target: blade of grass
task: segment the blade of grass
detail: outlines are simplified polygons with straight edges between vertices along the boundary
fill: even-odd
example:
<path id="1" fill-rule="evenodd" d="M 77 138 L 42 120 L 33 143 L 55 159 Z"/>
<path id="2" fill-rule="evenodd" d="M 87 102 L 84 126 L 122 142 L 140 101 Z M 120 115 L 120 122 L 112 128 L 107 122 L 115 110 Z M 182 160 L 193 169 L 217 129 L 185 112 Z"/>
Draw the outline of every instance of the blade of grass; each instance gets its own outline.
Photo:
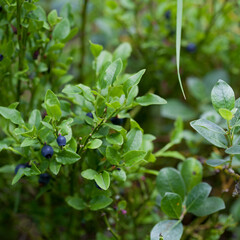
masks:
<path id="1" fill-rule="evenodd" d="M 183 88 L 180 73 L 180 69 L 179 71 L 180 65 L 180 58 L 181 40 L 181 36 L 182 20 L 183 2 L 183 0 L 177 0 L 177 15 L 176 32 L 176 54 L 177 72 L 178 78 L 182 93 L 184 97 L 185 100 L 186 98 L 185 93 Z"/>

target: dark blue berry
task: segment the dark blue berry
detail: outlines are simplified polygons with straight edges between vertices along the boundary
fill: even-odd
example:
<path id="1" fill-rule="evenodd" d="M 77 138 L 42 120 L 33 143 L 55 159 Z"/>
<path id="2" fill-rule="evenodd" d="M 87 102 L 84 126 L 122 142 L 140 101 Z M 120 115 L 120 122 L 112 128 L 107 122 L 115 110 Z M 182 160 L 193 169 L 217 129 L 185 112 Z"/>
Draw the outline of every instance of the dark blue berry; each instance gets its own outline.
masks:
<path id="1" fill-rule="evenodd" d="M 194 43 L 189 43 L 186 48 L 187 51 L 191 53 L 194 53 L 196 50 L 196 44 Z"/>
<path id="2" fill-rule="evenodd" d="M 59 134 L 58 139 L 57 137 L 57 142 L 59 146 L 65 146 L 66 144 L 66 138 L 63 136 Z"/>
<path id="3" fill-rule="evenodd" d="M 165 18 L 168 20 L 170 20 L 171 16 L 171 11 L 169 10 L 168 9 L 165 13 Z"/>
<path id="4" fill-rule="evenodd" d="M 113 124 L 118 125 L 123 125 L 124 121 L 125 120 L 117 117 L 113 117 L 110 119 Z"/>
<path id="5" fill-rule="evenodd" d="M 104 190 L 96 183 L 95 182 L 96 187 L 101 190 Z"/>
<path id="6" fill-rule="evenodd" d="M 38 179 L 39 184 L 46 185 L 48 184 L 51 178 L 51 177 L 48 173 L 44 173 L 39 175 L 39 181 Z"/>
<path id="7" fill-rule="evenodd" d="M 0 63 L 4 58 L 4 57 L 1 53 L 0 56 Z"/>
<path id="8" fill-rule="evenodd" d="M 41 152 L 42 156 L 48 159 L 50 159 L 52 156 L 54 152 L 52 147 L 48 145 L 44 145 L 42 149 L 41 148 Z"/>
<path id="9" fill-rule="evenodd" d="M 3 9 L 1 5 L 0 7 L 0 11 L 1 13 Z"/>
<path id="10" fill-rule="evenodd" d="M 93 114 L 90 112 L 89 112 L 85 115 L 91 118 L 93 118 Z"/>
<path id="11" fill-rule="evenodd" d="M 24 168 L 29 167 L 30 169 L 31 166 L 27 163 L 23 164 L 18 164 L 15 169 L 15 174 L 17 174 L 17 173 L 20 168 Z"/>

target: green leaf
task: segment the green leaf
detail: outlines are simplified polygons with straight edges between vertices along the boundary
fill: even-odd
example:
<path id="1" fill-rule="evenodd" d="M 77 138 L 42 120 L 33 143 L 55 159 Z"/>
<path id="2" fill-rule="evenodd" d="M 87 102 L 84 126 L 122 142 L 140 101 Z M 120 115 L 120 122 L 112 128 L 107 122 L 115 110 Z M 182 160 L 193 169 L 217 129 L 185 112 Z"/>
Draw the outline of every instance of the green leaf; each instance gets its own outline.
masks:
<path id="1" fill-rule="evenodd" d="M 225 209 L 225 204 L 223 200 L 221 198 L 217 197 L 210 197 L 206 199 L 205 199 L 203 203 L 196 209 L 192 211 L 193 214 L 199 217 L 206 216 L 214 213 L 223 209 Z"/>
<path id="2" fill-rule="evenodd" d="M 86 99 L 91 102 L 93 102 L 95 99 L 93 94 L 92 93 L 91 88 L 88 87 L 88 86 L 81 84 L 77 84 L 79 85 L 75 85 L 82 90 L 83 94 L 83 95 L 85 98 Z"/>
<path id="3" fill-rule="evenodd" d="M 30 115 L 28 123 L 32 126 L 34 126 L 38 129 L 40 126 L 42 119 L 41 114 L 39 110 L 33 110 Z"/>
<path id="4" fill-rule="evenodd" d="M 0 113 L 4 118 L 9 120 L 13 123 L 19 125 L 25 124 L 24 123 L 24 121 L 21 116 L 20 112 L 15 109 L 13 109 L 5 107 L 0 107 Z"/>
<path id="5" fill-rule="evenodd" d="M 106 157 L 109 162 L 113 165 L 118 165 L 121 159 L 121 156 L 119 150 L 116 149 L 110 146 L 108 146 L 106 150 Z"/>
<path id="6" fill-rule="evenodd" d="M 14 177 L 11 184 L 13 185 L 17 183 L 22 177 L 23 175 L 24 177 L 24 169 L 22 168 L 20 168 L 17 173 Z"/>
<path id="7" fill-rule="evenodd" d="M 144 160 L 145 155 L 146 157 L 146 153 L 145 151 L 141 151 L 133 150 L 134 151 L 130 151 L 123 155 L 123 156 L 126 166 L 131 166 L 139 162 L 140 161 Z"/>
<path id="8" fill-rule="evenodd" d="M 98 174 L 95 170 L 91 169 L 86 169 L 88 170 L 84 170 L 81 174 L 82 177 L 89 180 L 93 180 L 96 174 L 97 175 Z"/>
<path id="9" fill-rule="evenodd" d="M 70 24 L 68 20 L 68 19 L 64 18 L 66 19 L 64 19 L 56 25 L 53 31 L 52 36 L 54 40 L 62 40 L 66 38 L 70 32 Z"/>
<path id="10" fill-rule="evenodd" d="M 94 179 L 97 184 L 101 189 L 106 190 L 109 188 L 110 184 L 110 177 L 108 172 L 104 171 L 102 172 L 104 173 L 100 173 L 94 176 Z"/>
<path id="11" fill-rule="evenodd" d="M 49 116 L 55 118 L 57 120 L 59 120 L 60 119 L 62 114 L 61 111 L 60 107 L 60 103 L 56 95 L 49 89 L 46 94 L 45 97 L 45 105 L 47 113 Z"/>
<path id="12" fill-rule="evenodd" d="M 58 20 L 58 15 L 56 10 L 55 9 L 51 11 L 48 15 L 48 21 L 51 26 L 53 26 L 57 24 Z"/>
<path id="13" fill-rule="evenodd" d="M 49 162 L 51 163 L 50 164 L 49 167 L 51 172 L 55 175 L 57 175 L 59 173 L 61 166 L 61 164 L 53 160 Z"/>
<path id="14" fill-rule="evenodd" d="M 93 42 L 89 41 L 90 45 L 90 49 L 94 57 L 98 57 L 101 52 L 103 48 L 101 45 L 92 43 Z"/>
<path id="15" fill-rule="evenodd" d="M 80 198 L 76 196 L 67 196 L 69 197 L 65 197 L 67 198 L 65 199 L 68 205 L 77 210 L 82 210 L 86 208 L 86 204 L 84 203 L 83 199 Z"/>
<path id="16" fill-rule="evenodd" d="M 219 111 L 220 115 L 226 120 L 230 121 L 233 117 L 233 113 L 227 109 L 223 108 L 220 108 Z"/>
<path id="17" fill-rule="evenodd" d="M 219 159 L 209 159 L 205 162 L 210 166 L 215 167 L 225 164 L 229 162 L 229 160 Z"/>
<path id="18" fill-rule="evenodd" d="M 90 201 L 90 209 L 94 211 L 105 208 L 106 207 L 110 205 L 113 201 L 112 199 L 106 196 L 102 195 L 101 195 L 99 196 L 98 196 L 94 198 Z"/>
<path id="19" fill-rule="evenodd" d="M 123 146 L 123 150 L 126 152 L 133 150 L 139 150 L 142 144 L 143 135 L 141 130 L 137 129 L 138 128 L 133 128 L 128 132 L 126 137 L 127 139 Z"/>
<path id="20" fill-rule="evenodd" d="M 205 85 L 204 84 L 200 79 L 193 77 L 189 77 L 187 80 L 187 82 L 188 88 L 192 96 L 196 98 L 198 100 L 202 102 L 207 100 L 208 98 L 208 97 Z"/>
<path id="21" fill-rule="evenodd" d="M 102 144 L 102 141 L 99 139 L 94 139 L 93 142 L 92 140 L 88 146 L 89 149 L 95 149 L 99 148 Z"/>
<path id="22" fill-rule="evenodd" d="M 110 63 L 112 59 L 112 55 L 108 52 L 106 51 L 102 51 L 98 57 L 97 56 L 96 63 L 96 72 L 97 76 L 101 75 L 104 70 Z"/>
<path id="23" fill-rule="evenodd" d="M 195 186 L 201 182 L 203 173 L 202 167 L 201 163 L 197 160 L 193 158 L 191 158 L 184 161 L 181 168 L 181 174 L 186 186 L 187 192 L 188 192 Z"/>
<path id="24" fill-rule="evenodd" d="M 204 201 L 208 196 L 210 194 L 211 190 L 212 189 L 210 185 L 206 183 L 200 183 L 194 187 L 190 192 L 187 197 L 186 203 L 186 207 L 188 212 L 192 212 L 196 210 Z"/>
<path id="25" fill-rule="evenodd" d="M 180 196 L 178 194 L 174 193 L 168 193 L 168 191 L 162 199 L 161 202 L 161 208 L 165 214 L 172 218 L 176 218 L 179 219 L 181 215 L 182 211 L 182 200 Z"/>
<path id="26" fill-rule="evenodd" d="M 227 148 L 228 144 L 228 143 L 225 136 L 226 134 L 224 130 L 221 127 L 210 121 L 205 119 L 200 119 L 198 120 L 192 121 L 190 124 L 195 130 L 207 140 L 214 145 L 218 147 L 225 148 Z"/>
<path id="27" fill-rule="evenodd" d="M 183 233 L 183 227 L 181 222 L 180 221 L 172 220 L 163 220 L 165 221 L 161 221 L 155 225 L 151 231 L 150 240 L 159 240 L 161 235 L 163 238 L 163 240 L 180 240 Z"/>
<path id="28" fill-rule="evenodd" d="M 226 149 L 225 152 L 228 154 L 240 154 L 240 145 L 235 145 L 231 147 Z"/>
<path id="29" fill-rule="evenodd" d="M 171 192 L 176 193 L 181 196 L 182 200 L 184 199 L 185 193 L 185 185 L 181 175 L 180 174 L 177 170 L 173 168 L 167 167 L 168 168 L 163 168 L 159 173 L 157 177 L 156 184 L 157 189 L 163 198 L 166 192 Z"/>
<path id="30" fill-rule="evenodd" d="M 177 15 L 176 32 L 176 55 L 177 73 L 179 82 L 181 89 L 182 92 L 185 99 L 187 99 L 186 98 L 182 84 L 181 80 L 180 71 L 180 55 L 181 43 L 181 39 L 182 21 L 183 4 L 183 0 L 177 0 Z"/>
<path id="31" fill-rule="evenodd" d="M 122 169 L 118 170 L 114 170 L 112 173 L 112 176 L 118 181 L 124 181 L 122 182 L 126 181 L 127 177 L 125 171 Z"/>
<path id="32" fill-rule="evenodd" d="M 122 135 L 119 133 L 114 133 L 112 134 L 107 136 L 106 139 L 110 144 L 113 144 L 122 145 L 124 140 Z"/>
<path id="33" fill-rule="evenodd" d="M 150 93 L 147 94 L 147 95 L 140 97 L 136 98 L 136 102 L 140 105 L 142 106 L 157 105 L 166 104 L 167 102 L 167 101 L 157 95 Z"/>
<path id="34" fill-rule="evenodd" d="M 122 69 L 123 64 L 121 59 L 118 59 L 116 60 L 108 66 L 105 72 L 103 77 L 101 78 L 100 83 L 101 88 L 106 88 L 108 86 L 112 85 L 120 73 Z"/>
<path id="35" fill-rule="evenodd" d="M 123 60 L 126 60 L 131 54 L 132 50 L 131 45 L 127 42 L 120 44 L 114 52 L 113 55 L 113 60 L 120 58 Z"/>
<path id="36" fill-rule="evenodd" d="M 156 153 L 155 156 L 158 157 L 167 157 L 174 158 L 184 161 L 185 159 L 185 158 L 182 154 L 177 151 L 170 151 L 162 152 L 160 151 Z"/>
<path id="37" fill-rule="evenodd" d="M 80 156 L 76 153 L 69 150 L 64 150 L 62 151 L 61 151 L 57 154 L 56 159 L 57 162 L 62 164 L 65 165 L 72 164 L 76 162 L 80 159 Z"/>
<path id="38" fill-rule="evenodd" d="M 20 147 L 25 147 L 34 146 L 40 142 L 36 139 L 26 138 L 25 138 L 21 144 Z"/>
<path id="39" fill-rule="evenodd" d="M 220 79 L 215 85 L 213 89 L 212 90 L 211 95 L 212 103 L 217 112 L 221 108 L 231 110 L 234 108 L 235 102 L 235 97 L 233 89 L 225 82 L 224 81 Z"/>

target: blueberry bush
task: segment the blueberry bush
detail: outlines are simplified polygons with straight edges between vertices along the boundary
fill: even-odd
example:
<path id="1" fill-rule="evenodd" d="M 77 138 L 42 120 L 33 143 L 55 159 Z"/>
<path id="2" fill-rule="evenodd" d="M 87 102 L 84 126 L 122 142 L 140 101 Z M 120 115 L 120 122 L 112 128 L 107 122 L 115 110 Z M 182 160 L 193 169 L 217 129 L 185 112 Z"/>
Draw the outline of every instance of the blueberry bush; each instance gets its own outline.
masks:
<path id="1" fill-rule="evenodd" d="M 1 212 L 0 221 L 0 239 L 54 239 L 139 240 L 232 240 L 240 238 L 239 216 L 240 212 L 240 156 L 240 104 L 238 89 L 239 62 L 238 55 L 239 46 L 238 15 L 239 3 L 234 1 L 208 1 L 204 2 L 183 1 L 183 16 L 179 19 L 182 1 L 136 0 L 71 1 L 41 0 L 0 0 L 0 159 Z M 178 80 L 180 74 L 186 99 L 182 95 Z M 179 24 L 182 24 L 182 36 L 179 35 Z M 176 51 L 181 45 L 181 51 Z"/>

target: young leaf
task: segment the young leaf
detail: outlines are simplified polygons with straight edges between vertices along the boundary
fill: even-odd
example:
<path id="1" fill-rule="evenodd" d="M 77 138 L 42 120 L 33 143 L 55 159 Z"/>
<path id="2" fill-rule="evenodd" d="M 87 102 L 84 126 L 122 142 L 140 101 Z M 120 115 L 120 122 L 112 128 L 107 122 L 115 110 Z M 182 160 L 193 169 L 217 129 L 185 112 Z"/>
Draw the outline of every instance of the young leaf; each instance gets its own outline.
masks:
<path id="1" fill-rule="evenodd" d="M 163 168 L 159 173 L 157 177 L 156 184 L 157 189 L 163 198 L 166 192 L 171 192 L 179 194 L 183 201 L 185 194 L 185 185 L 183 180 L 180 174 L 177 170 L 173 168 L 167 167 L 168 168 Z"/>
<path id="2" fill-rule="evenodd" d="M 219 159 L 209 159 L 205 162 L 210 166 L 215 167 L 225 164 L 229 162 L 229 160 Z"/>
<path id="3" fill-rule="evenodd" d="M 180 240 L 183 233 L 183 227 L 181 222 L 180 221 L 172 220 L 163 220 L 165 221 L 161 221 L 155 225 L 151 231 L 150 240 L 159 240 L 160 238 L 160 236 L 162 236 L 164 240 Z"/>
<path id="4" fill-rule="evenodd" d="M 70 24 L 68 20 L 69 19 L 64 19 L 56 25 L 53 31 L 52 36 L 54 40 L 62 40 L 66 38 L 70 32 Z"/>
<path id="5" fill-rule="evenodd" d="M 142 140 L 143 136 L 142 131 L 136 128 L 134 128 L 130 130 L 127 135 L 127 139 L 123 146 L 123 150 L 126 152 L 133 150 L 139 150 L 139 148 L 140 148 L 142 144 Z"/>
<path id="6" fill-rule="evenodd" d="M 62 164 L 65 165 L 72 164 L 79 160 L 80 158 L 80 156 L 76 153 L 69 150 L 64 150 L 62 151 L 61 151 L 57 154 L 56 159 L 57 162 Z"/>
<path id="7" fill-rule="evenodd" d="M 200 183 L 194 187 L 190 192 L 187 197 L 186 203 L 186 207 L 188 212 L 192 212 L 196 210 L 204 201 L 208 196 L 210 194 L 211 190 L 212 189 L 210 185 L 206 183 Z"/>
<path id="8" fill-rule="evenodd" d="M 223 209 L 225 209 L 225 204 L 223 200 L 221 198 L 217 197 L 210 197 L 206 199 L 205 199 L 203 203 L 194 210 L 191 212 L 195 215 L 199 217 L 206 216 L 214 213 Z"/>
<path id="9" fill-rule="evenodd" d="M 26 138 L 25 138 L 21 144 L 20 147 L 23 147 L 34 146 L 40 142 L 36 139 Z"/>
<path id="10" fill-rule="evenodd" d="M 103 48 L 101 45 L 93 43 L 90 41 L 89 40 L 90 45 L 90 49 L 94 57 L 98 57 L 101 52 Z"/>
<path id="11" fill-rule="evenodd" d="M 168 191 L 162 199 L 161 202 L 161 208 L 165 214 L 172 218 L 176 218 L 179 219 L 181 215 L 182 209 L 182 201 L 181 197 L 178 194 L 174 193 L 170 193 Z"/>
<path id="12" fill-rule="evenodd" d="M 101 189 L 106 190 L 109 188 L 110 184 L 110 177 L 108 172 L 104 171 L 102 172 L 104 173 L 100 173 L 94 176 L 94 179 L 97 184 Z"/>
<path id="13" fill-rule="evenodd" d="M 55 9 L 51 11 L 48 15 L 48 21 L 51 26 L 53 26 L 57 24 L 58 19 L 58 15 L 56 10 Z"/>
<path id="14" fill-rule="evenodd" d="M 139 105 L 143 106 L 156 105 L 166 104 L 167 102 L 166 100 L 162 98 L 157 95 L 150 93 L 147 94 L 147 95 L 140 97 L 137 98 L 136 101 Z"/>
<path id="15" fill-rule="evenodd" d="M 200 183 L 202 179 L 203 172 L 202 171 L 202 167 L 201 163 L 197 160 L 193 158 L 191 158 L 184 161 L 181 168 L 181 174 L 185 183 L 187 191 L 188 192 L 196 185 Z"/>
<path id="16" fill-rule="evenodd" d="M 231 110 L 234 108 L 235 102 L 235 97 L 233 89 L 224 81 L 220 79 L 215 85 L 213 89 L 212 90 L 211 95 L 212 103 L 217 112 L 218 112 L 220 108 L 224 108 L 230 110 Z"/>
<path id="17" fill-rule="evenodd" d="M 29 116 L 29 121 L 28 121 L 31 126 L 36 126 L 37 130 L 38 129 L 41 123 L 42 118 L 41 115 L 40 111 L 38 110 L 33 110 L 31 113 L 30 118 Z"/>
<path id="18" fill-rule="evenodd" d="M 94 198 L 90 201 L 90 209 L 94 211 L 105 208 L 110 205 L 113 201 L 112 199 L 106 196 L 102 195 L 98 196 Z"/>
<path id="19" fill-rule="evenodd" d="M 218 147 L 225 148 L 227 148 L 228 144 L 227 140 L 225 136 L 226 134 L 224 130 L 221 127 L 210 121 L 205 119 L 200 119 L 198 120 L 192 121 L 190 124 L 195 130 L 207 140 L 214 145 Z"/>
<path id="20" fill-rule="evenodd" d="M 131 54 L 132 50 L 131 45 L 127 42 L 120 44 L 114 52 L 113 55 L 113 60 L 120 58 L 123 60 L 126 60 Z"/>
<path id="21" fill-rule="evenodd" d="M 227 109 L 223 108 L 220 108 L 219 111 L 220 115 L 226 120 L 230 121 L 233 117 L 233 113 Z"/>
<path id="22" fill-rule="evenodd" d="M 84 171 L 81 173 L 81 175 L 82 177 L 89 180 L 93 180 L 95 176 L 95 175 L 99 174 L 94 170 L 92 169 L 88 169 Z"/>
<path id="23" fill-rule="evenodd" d="M 57 120 L 59 120 L 60 119 L 62 114 L 61 111 L 60 107 L 60 103 L 56 95 L 50 90 L 48 90 L 45 96 L 45 105 L 47 113 L 49 116 L 55 118 Z"/>
<path id="24" fill-rule="evenodd" d="M 240 145 L 235 145 L 225 150 L 226 153 L 229 154 L 240 154 Z"/>
<path id="25" fill-rule="evenodd" d="M 59 173 L 61 166 L 62 165 L 55 161 L 50 161 L 50 163 L 49 168 L 51 172 L 55 175 L 57 175 Z"/>
<path id="26" fill-rule="evenodd" d="M 118 170 L 120 169 L 116 170 L 115 169 L 112 173 L 112 176 L 118 181 L 124 181 L 122 182 L 126 181 L 127 177 L 125 171 L 122 169 Z"/>
<path id="27" fill-rule="evenodd" d="M 83 199 L 80 198 L 75 196 L 69 196 L 65 199 L 67 203 L 67 204 L 77 210 L 82 210 L 86 208 L 86 204 L 84 203 Z"/>
<path id="28" fill-rule="evenodd" d="M 89 149 L 95 149 L 99 148 L 102 144 L 102 141 L 99 139 L 94 139 L 93 142 L 92 140 L 88 146 Z"/>
<path id="29" fill-rule="evenodd" d="M 24 123 L 24 121 L 21 116 L 20 112 L 15 109 L 13 109 L 5 107 L 0 107 L 0 113 L 4 118 L 9 120 L 13 123 L 19 125 L 25 124 Z"/>

